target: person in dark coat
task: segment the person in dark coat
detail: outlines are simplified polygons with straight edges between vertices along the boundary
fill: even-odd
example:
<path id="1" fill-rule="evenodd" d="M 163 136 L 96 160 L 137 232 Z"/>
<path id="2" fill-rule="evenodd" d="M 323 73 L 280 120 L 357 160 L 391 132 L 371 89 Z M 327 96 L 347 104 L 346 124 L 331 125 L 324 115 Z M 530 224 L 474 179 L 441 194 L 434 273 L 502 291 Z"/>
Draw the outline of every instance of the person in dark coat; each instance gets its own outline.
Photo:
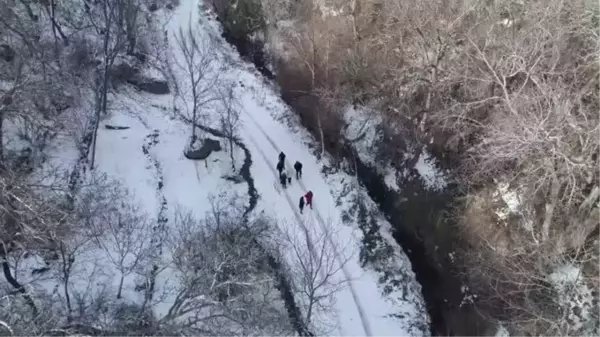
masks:
<path id="1" fill-rule="evenodd" d="M 310 191 L 304 196 L 306 200 L 306 205 L 311 207 L 310 208 L 312 209 L 312 203 L 313 193 L 314 192 Z"/>
<path id="2" fill-rule="evenodd" d="M 286 155 L 282 152 L 280 152 L 279 157 L 279 161 L 283 163 L 285 162 L 285 159 Z"/>
<path id="3" fill-rule="evenodd" d="M 280 182 L 284 189 L 285 187 L 286 189 L 287 181 L 287 176 L 285 172 L 282 172 L 280 175 Z"/>
<path id="4" fill-rule="evenodd" d="M 304 200 L 304 196 L 301 196 L 299 201 L 299 205 L 300 213 L 302 214 L 305 203 Z"/>
<path id="5" fill-rule="evenodd" d="M 299 180 L 302 175 L 302 164 L 298 161 L 296 161 L 294 165 L 294 168 L 296 172 L 296 176 Z"/>
<path id="6" fill-rule="evenodd" d="M 276 167 L 280 175 L 282 174 L 284 167 L 284 165 L 282 161 L 279 161 Z"/>

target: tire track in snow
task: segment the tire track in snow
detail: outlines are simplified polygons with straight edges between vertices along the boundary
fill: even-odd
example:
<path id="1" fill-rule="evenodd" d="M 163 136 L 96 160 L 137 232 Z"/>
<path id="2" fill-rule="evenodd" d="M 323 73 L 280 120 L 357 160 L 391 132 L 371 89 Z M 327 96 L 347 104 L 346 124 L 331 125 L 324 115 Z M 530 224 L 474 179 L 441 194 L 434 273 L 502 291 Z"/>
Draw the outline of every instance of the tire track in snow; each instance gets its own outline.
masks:
<path id="1" fill-rule="evenodd" d="M 307 236 L 307 245 L 310 253 L 313 260 L 319 261 L 319 258 L 315 251 L 314 244 L 312 240 L 304 222 L 302 218 L 296 210 L 295 203 L 291 199 L 289 195 L 285 189 L 284 194 L 287 201 L 297 221 L 297 223 L 301 225 L 304 231 Z M 254 138 L 248 133 L 248 137 L 255 146 L 258 152 L 266 163 L 269 164 L 269 160 L 260 147 Z M 273 174 L 277 182 L 279 178 L 277 172 L 271 166 L 270 170 Z M 324 280 L 326 277 L 323 270 L 320 270 L 320 275 Z M 338 326 L 339 324 L 339 319 L 335 319 L 338 320 Z M 337 254 L 336 250 L 333 252 Z"/>
<path id="2" fill-rule="evenodd" d="M 356 290 L 353 285 L 351 276 L 342 263 L 342 259 L 340 258 L 340 254 L 336 244 L 332 241 L 331 236 L 327 236 L 327 239 L 334 250 L 336 257 L 344 275 L 349 285 L 350 290 L 358 311 L 365 334 L 369 336 L 373 336 L 370 323 L 366 317 L 365 311 L 361 303 Z M 272 139 L 265 131 L 262 127 L 247 110 L 243 109 L 244 112 L 258 128 L 265 138 L 277 152 L 281 152 L 280 149 Z M 315 213 L 319 223 L 324 232 L 326 232 L 323 219 L 319 211 L 315 208 Z M 301 180 L 297 180 L 301 187 L 306 191 L 306 188 Z M 258 146 L 257 148 L 265 160 L 269 162 Z M 285 192 L 286 198 L 290 203 L 289 195 Z M 297 219 L 298 216 L 293 205 L 292 206 Z M 286 164 L 290 164 L 286 158 Z M 257 145 L 254 139 L 251 140 Z"/>
<path id="3" fill-rule="evenodd" d="M 295 203 L 291 199 L 288 193 L 284 193 L 286 199 L 289 205 L 292 210 L 295 217 L 299 224 L 301 224 L 304 228 L 306 230 L 304 222 L 302 218 L 296 211 Z M 259 146 L 255 139 L 250 135 L 249 136 L 250 141 L 254 144 L 257 149 L 257 151 L 268 165 L 269 161 L 266 156 L 263 151 L 261 151 Z M 309 236 L 308 241 L 309 250 L 313 259 L 318 260 L 314 249 L 314 245 Z M 273 174 L 276 180 L 279 181 L 278 175 L 275 169 L 270 168 L 270 170 Z"/>

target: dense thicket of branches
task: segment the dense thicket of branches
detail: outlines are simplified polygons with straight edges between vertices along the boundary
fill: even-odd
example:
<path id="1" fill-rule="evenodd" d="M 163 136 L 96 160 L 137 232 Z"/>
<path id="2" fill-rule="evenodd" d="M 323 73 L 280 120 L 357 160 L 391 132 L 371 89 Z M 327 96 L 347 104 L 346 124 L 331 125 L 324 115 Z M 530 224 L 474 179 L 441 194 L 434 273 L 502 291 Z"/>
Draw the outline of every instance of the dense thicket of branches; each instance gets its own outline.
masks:
<path id="1" fill-rule="evenodd" d="M 590 248 L 598 237 L 598 201 L 600 190 L 598 153 L 600 149 L 599 124 L 599 4 L 589 1 L 553 1 L 337 0 L 277 1 L 263 0 L 264 14 L 270 24 L 267 34 L 285 99 L 292 104 L 326 149 L 336 152 L 343 138 L 340 119 L 344 108 L 351 104 L 368 106 L 380 112 L 386 144 L 380 164 L 413 165 L 425 146 L 451 167 L 468 196 L 456 209 L 463 239 L 471 246 L 464 251 L 468 269 L 488 271 L 473 273 L 470 281 L 482 297 L 494 300 L 493 306 L 480 306 L 493 319 L 503 308 L 513 313 L 513 327 L 520 332 L 563 334 L 581 333 L 568 324 L 554 322 L 560 319 L 555 312 L 543 310 L 544 305 L 553 306 L 546 296 L 535 296 L 529 282 L 543 283 L 548 270 L 565 263 L 588 266 L 597 260 L 597 251 Z M 507 220 L 495 216 L 499 186 L 506 186 L 519 197 L 519 213 Z M 589 286 L 598 287 L 598 278 L 592 273 L 582 274 Z M 495 296 L 504 292 L 520 294 L 510 298 Z M 514 302 L 517 297 L 527 298 L 530 303 Z M 492 290 L 489 283 L 498 281 L 499 286 Z M 525 270 L 530 271 L 526 282 L 522 277 Z M 483 263 L 500 273 L 492 273 Z M 538 267 L 522 269 L 526 264 Z"/>

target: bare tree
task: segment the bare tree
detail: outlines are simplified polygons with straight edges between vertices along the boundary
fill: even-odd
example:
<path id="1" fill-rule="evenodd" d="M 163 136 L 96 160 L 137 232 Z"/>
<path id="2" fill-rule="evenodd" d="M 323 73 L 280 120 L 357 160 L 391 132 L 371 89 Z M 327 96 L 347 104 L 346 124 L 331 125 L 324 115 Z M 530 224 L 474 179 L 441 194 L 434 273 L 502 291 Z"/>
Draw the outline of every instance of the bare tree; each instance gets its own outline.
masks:
<path id="1" fill-rule="evenodd" d="M 4 277 L 10 285 L 14 287 L 16 292 L 20 294 L 31 308 L 33 316 L 37 316 L 39 309 L 29 293 L 19 281 L 9 266 L 9 255 L 18 252 L 38 252 L 50 249 L 55 246 L 57 230 L 61 227 L 57 220 L 63 219 L 67 216 L 60 206 L 60 201 L 51 197 L 46 197 L 27 184 L 27 179 L 24 173 L 3 168 L 0 173 L 0 216 L 3 235 L 0 248 L 0 255 Z"/>
<path id="2" fill-rule="evenodd" d="M 299 223 L 294 226 L 285 226 L 276 237 L 281 244 L 280 251 L 283 259 L 289 267 L 295 292 L 299 297 L 302 307 L 306 324 L 314 329 L 329 323 L 320 319 L 331 314 L 335 301 L 335 294 L 344 288 L 348 280 L 343 276 L 342 269 L 349 260 L 351 255 L 347 248 L 347 243 L 341 242 L 341 246 L 335 247 L 331 246 L 333 237 L 338 244 L 336 233 L 331 224 Z"/>
<path id="3" fill-rule="evenodd" d="M 185 105 L 188 113 L 186 117 L 191 120 L 192 128 L 191 145 L 197 141 L 196 124 L 204 121 L 208 116 L 201 113 L 201 109 L 209 103 L 214 101 L 219 98 L 215 94 L 214 90 L 220 78 L 220 73 L 215 67 L 217 63 L 213 41 L 209 38 L 197 38 L 198 33 L 193 29 L 192 22 L 185 31 L 182 27 L 176 38 L 177 43 L 183 56 L 183 60 L 176 62 L 185 75 L 188 81 L 187 90 L 180 85 L 182 99 L 185 103 L 187 99 L 186 95 L 191 95 L 191 106 Z"/>
<path id="4" fill-rule="evenodd" d="M 312 95 L 316 95 L 316 91 L 320 89 L 318 78 L 321 70 L 326 68 L 322 66 L 323 58 L 323 54 L 327 55 L 327 50 L 328 46 L 320 46 L 318 39 L 328 32 L 320 31 L 315 21 L 313 20 L 311 14 L 311 20 L 307 23 L 305 32 L 290 32 L 290 39 L 303 68 L 308 71 L 310 78 L 310 83 L 307 91 L 303 93 L 310 99 Z M 321 144 L 321 156 L 325 151 L 325 137 L 322 122 L 321 109 L 317 108 L 315 112 L 316 118 Z M 324 54 L 322 49 L 325 50 Z"/>
<path id="5" fill-rule="evenodd" d="M 241 121 L 240 120 L 240 112 L 241 106 L 238 100 L 235 96 L 235 88 L 232 82 L 222 86 L 218 89 L 219 95 L 219 104 L 220 124 L 221 130 L 228 140 L 229 146 L 230 157 L 232 164 L 232 169 L 236 170 L 233 148 L 234 150 L 234 143 L 235 139 L 238 135 Z"/>
<path id="6" fill-rule="evenodd" d="M 145 265 L 149 256 L 151 247 L 150 238 L 152 231 L 151 227 L 146 215 L 140 212 L 138 208 L 132 205 L 126 203 L 125 198 L 120 201 L 116 200 L 112 201 L 117 205 L 105 211 L 98 220 L 94 222 L 96 235 L 94 239 L 95 243 L 104 250 L 109 260 L 117 269 L 121 274 L 116 296 L 118 300 L 121 298 L 124 279 L 133 272 Z"/>
<path id="7" fill-rule="evenodd" d="M 58 265 L 57 276 L 61 283 L 63 293 L 67 312 L 67 322 L 72 322 L 74 311 L 74 304 L 71 294 L 72 290 L 71 287 L 73 280 L 73 272 L 77 265 L 80 265 L 83 261 L 79 260 L 83 252 L 90 247 L 90 238 L 84 235 L 77 235 L 65 240 L 61 240 L 58 244 Z"/>
<path id="8" fill-rule="evenodd" d="M 132 1 L 127 1 L 122 4 L 123 8 L 122 10 L 124 19 L 123 28 L 124 28 L 127 41 L 127 49 L 126 51 L 128 55 L 132 55 L 134 52 L 138 42 L 138 37 L 141 24 L 139 20 L 140 12 L 141 0 L 130 0 Z"/>
<path id="9" fill-rule="evenodd" d="M 25 73 L 25 68 L 23 63 L 17 63 L 11 72 L 7 72 L 6 75 L 11 74 L 5 80 L 12 84 L 10 88 L 6 90 L 0 89 L 0 136 L 2 136 L 0 139 L 0 164 L 4 159 L 4 144 L 3 129 L 4 121 L 9 118 L 16 112 L 18 111 L 19 104 L 17 104 L 22 93 L 23 89 L 25 89 L 29 81 L 29 77 Z"/>
<path id="10" fill-rule="evenodd" d="M 0 323 L 0 330 L 2 335 L 9 335 L 16 336 L 25 335 L 36 336 L 47 335 L 49 331 L 61 326 L 61 319 L 63 314 L 56 306 L 52 306 L 52 301 L 50 297 L 43 294 L 38 294 L 35 298 L 40 310 L 37 316 L 31 317 L 30 308 L 22 299 L 11 295 L 8 289 L 0 289 L 1 296 L 0 297 L 0 315 L 4 324 Z"/>
<path id="11" fill-rule="evenodd" d="M 501 234 L 492 237 L 480 236 L 476 249 L 464 252 L 464 278 L 469 281 L 470 291 L 477 295 L 475 305 L 479 313 L 492 321 L 497 321 L 516 331 L 526 331 L 542 335 L 564 336 L 573 335 L 585 335 L 597 328 L 597 312 L 589 310 L 594 299 L 589 289 L 598 287 L 597 269 L 588 271 L 583 266 L 587 264 L 598 265 L 598 250 L 590 243 L 566 254 L 552 245 L 539 245 L 527 239 L 525 235 L 515 238 L 519 242 L 510 248 L 510 252 L 504 248 L 507 230 L 498 229 Z M 569 284 L 563 288 L 551 274 L 558 273 L 559 279 Z M 563 274 L 564 267 L 570 274 Z M 572 274 L 572 270 L 577 270 L 579 274 Z"/>
<path id="12" fill-rule="evenodd" d="M 537 231 L 541 234 L 541 241 L 547 241 L 552 235 L 551 224 L 563 222 L 578 224 L 589 214 L 591 203 L 598 198 L 598 180 L 593 173 L 598 164 L 597 152 L 600 148 L 600 142 L 596 136 L 599 129 L 597 94 L 591 88 L 598 85 L 598 78 L 589 74 L 599 71 L 595 60 L 598 54 L 597 34 L 591 30 L 591 18 L 583 1 L 567 7 L 560 3 L 548 10 L 545 5 L 531 4 L 511 10 L 493 7 L 476 14 L 477 26 L 465 34 L 465 43 L 469 44 L 464 53 L 466 62 L 455 69 L 465 82 L 463 90 L 470 99 L 465 102 L 455 102 L 440 119 L 452 127 L 462 130 L 474 130 L 482 140 L 471 147 L 463 164 L 469 180 L 489 181 L 491 176 L 510 182 L 524 195 L 529 195 L 528 202 L 532 205 L 542 202 L 545 206 L 540 212 L 541 222 Z M 562 38 L 578 47 L 565 47 Z M 595 228 L 579 228 L 589 233 Z M 504 12 L 505 20 L 498 20 Z M 458 137 L 467 136 L 457 131 Z M 556 20 L 562 20 L 560 25 L 555 24 Z"/>
<path id="13" fill-rule="evenodd" d="M 69 43 L 69 40 L 58 23 L 56 16 L 56 10 L 58 6 L 56 0 L 50 0 L 41 2 L 43 5 L 47 15 L 50 20 L 52 31 L 54 37 L 55 53 L 55 57 L 58 58 L 59 54 L 58 37 L 57 32 L 66 47 Z M 20 0 L 24 3 L 26 1 Z"/>
<path id="14" fill-rule="evenodd" d="M 286 314 L 276 307 L 279 294 L 274 291 L 272 274 L 265 262 L 265 253 L 255 238 L 266 230 L 263 224 L 244 224 L 241 212 L 221 208 L 222 203 L 217 203 L 212 211 L 203 222 L 196 221 L 190 214 L 178 213 L 176 220 L 176 229 L 171 237 L 172 273 L 179 279 L 179 285 L 175 291 L 175 299 L 165 316 L 158 321 L 173 332 L 186 333 L 250 334 L 275 333 L 279 334 L 289 332 L 290 327 L 287 323 Z M 184 317 L 185 321 L 176 324 Z"/>

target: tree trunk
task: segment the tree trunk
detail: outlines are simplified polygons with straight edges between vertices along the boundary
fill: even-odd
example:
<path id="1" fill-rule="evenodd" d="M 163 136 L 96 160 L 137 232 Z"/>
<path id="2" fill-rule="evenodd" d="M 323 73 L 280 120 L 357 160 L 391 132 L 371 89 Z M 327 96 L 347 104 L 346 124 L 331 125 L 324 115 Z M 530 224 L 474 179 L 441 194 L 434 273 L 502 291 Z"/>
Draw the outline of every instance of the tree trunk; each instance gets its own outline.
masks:
<path id="1" fill-rule="evenodd" d="M 144 304 L 152 300 L 154 292 L 155 287 L 156 277 L 158 269 L 159 269 L 157 265 L 153 265 L 150 277 L 149 284 L 146 290 L 145 296 L 145 300 Z"/>
<path id="2" fill-rule="evenodd" d="M 22 296 L 27 304 L 31 307 L 34 318 L 38 316 L 38 310 L 36 305 L 31 296 L 27 292 L 23 286 L 12 276 L 8 262 L 7 262 L 5 254 L 2 254 L 3 261 L 2 262 L 2 266 L 4 275 L 8 283 L 15 288 L 18 292 L 22 294 Z"/>
<path id="3" fill-rule="evenodd" d="M 117 295 L 117 299 L 121 299 L 122 293 L 122 289 L 124 281 L 124 276 L 125 276 L 122 272 L 121 275 L 118 290 Z"/>
<path id="4" fill-rule="evenodd" d="M 1 111 L 0 109 L 0 167 L 3 167 L 4 163 L 4 155 L 3 136 L 3 129 L 4 115 L 4 111 Z"/>
<path id="5" fill-rule="evenodd" d="M 131 37 L 128 37 L 128 41 L 127 54 L 129 55 L 133 55 L 135 50 L 136 43 L 136 39 L 137 38 L 129 36 Z"/>
<path id="6" fill-rule="evenodd" d="M 595 206 L 600 196 L 600 189 L 598 186 L 594 186 L 585 198 L 583 202 L 579 205 L 578 210 L 575 214 L 570 217 L 570 222 L 579 224 L 576 228 L 572 228 L 568 237 L 570 238 L 569 246 L 569 250 L 576 252 L 582 250 L 590 250 L 593 243 L 593 238 L 598 236 L 598 210 Z"/>
<path id="7" fill-rule="evenodd" d="M 72 309 L 70 297 L 68 289 L 68 285 L 71 266 L 72 262 L 71 263 L 71 258 L 67 256 L 62 242 L 59 243 L 60 251 L 63 265 L 62 270 L 64 279 L 63 282 L 63 289 L 65 293 L 65 297 L 67 305 L 68 313 L 67 317 L 67 321 L 69 324 L 72 320 Z"/>
<path id="8" fill-rule="evenodd" d="M 234 171 L 236 170 L 234 158 L 233 153 L 233 137 L 229 137 L 230 156 L 232 164 L 232 168 Z"/>
<path id="9" fill-rule="evenodd" d="M 324 155 L 325 151 L 325 143 L 324 134 L 321 121 L 321 114 L 319 110 L 317 108 L 317 113 L 318 125 L 321 141 L 321 157 Z"/>
<path id="10" fill-rule="evenodd" d="M 192 117 L 192 142 L 195 142 L 197 138 L 196 133 L 196 121 L 197 113 L 196 115 L 196 110 L 194 107 Z"/>
<path id="11" fill-rule="evenodd" d="M 192 142 L 195 142 L 196 138 L 196 128 L 197 116 L 198 94 L 193 69 L 190 69 L 190 73 L 192 85 L 193 104 L 192 109 Z"/>
<path id="12" fill-rule="evenodd" d="M 107 60 L 105 60 L 105 66 L 101 97 L 101 105 L 99 109 L 96 109 L 96 116 L 94 122 L 94 127 L 92 145 L 92 155 L 91 159 L 90 170 L 94 170 L 96 148 L 97 144 L 97 133 L 99 128 L 99 124 L 101 113 L 106 116 L 107 112 L 107 105 L 108 83 L 110 78 L 109 73 L 110 69 L 108 65 Z"/>
<path id="13" fill-rule="evenodd" d="M 63 32 L 61 28 L 56 21 L 55 14 L 55 9 L 56 5 L 55 0 L 51 0 L 50 7 L 46 6 L 46 9 L 51 21 L 52 25 L 53 34 L 55 38 L 55 44 L 56 42 L 56 31 L 59 34 L 65 46 L 68 46 L 69 42 L 67 37 L 66 36 Z"/>
<path id="14" fill-rule="evenodd" d="M 65 298 L 67 303 L 68 313 L 67 317 L 67 321 L 69 324 L 72 320 L 72 310 L 69 292 L 68 289 L 68 284 L 69 278 L 68 274 L 66 274 L 63 286 L 65 294 Z"/>
<path id="15" fill-rule="evenodd" d="M 425 106 L 425 110 L 419 124 L 419 131 L 424 132 L 426 121 L 431 107 L 431 103 L 433 91 L 433 87 L 435 84 L 437 80 L 437 65 L 433 65 L 435 66 L 432 66 L 430 82 L 426 99 Z"/>
<path id="16" fill-rule="evenodd" d="M 550 195 L 547 202 L 545 206 L 545 212 L 544 221 L 542 227 L 542 241 L 546 242 L 549 237 L 550 232 L 550 228 L 552 221 L 555 208 L 558 201 L 558 195 L 560 188 L 560 184 L 556 176 L 554 176 L 551 185 Z"/>

